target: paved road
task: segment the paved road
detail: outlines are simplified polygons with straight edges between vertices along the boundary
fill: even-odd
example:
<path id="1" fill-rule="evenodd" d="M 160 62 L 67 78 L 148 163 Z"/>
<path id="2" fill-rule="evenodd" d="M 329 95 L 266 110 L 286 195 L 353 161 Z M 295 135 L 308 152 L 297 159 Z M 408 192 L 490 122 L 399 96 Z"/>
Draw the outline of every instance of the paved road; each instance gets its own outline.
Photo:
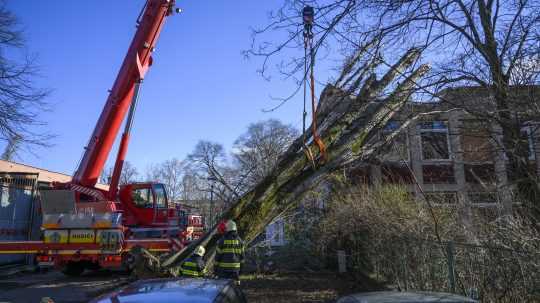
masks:
<path id="1" fill-rule="evenodd" d="M 7 277 L 0 277 L 0 303 L 10 302 L 11 303 L 39 303 L 42 297 L 51 297 L 55 303 L 78 303 L 87 302 L 91 299 L 103 293 L 114 289 L 127 283 L 129 276 L 116 274 L 108 272 L 90 272 L 76 278 L 67 277 L 58 272 L 51 272 L 47 273 L 23 273 Z"/>

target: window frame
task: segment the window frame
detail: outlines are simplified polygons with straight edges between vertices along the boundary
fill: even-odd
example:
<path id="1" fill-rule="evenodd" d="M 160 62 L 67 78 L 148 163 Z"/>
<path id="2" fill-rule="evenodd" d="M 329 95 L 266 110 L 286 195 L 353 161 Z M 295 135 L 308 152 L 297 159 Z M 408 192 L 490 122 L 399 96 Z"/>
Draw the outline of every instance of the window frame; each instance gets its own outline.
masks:
<path id="1" fill-rule="evenodd" d="M 533 130 L 534 124 L 530 123 L 525 123 L 520 129 L 521 132 L 525 131 L 526 135 L 527 135 L 528 153 L 528 160 L 532 161 L 536 160 L 535 143 L 534 133 L 539 130 Z"/>
<path id="2" fill-rule="evenodd" d="M 494 164 L 497 158 L 496 151 L 497 147 L 496 146 L 497 144 L 494 139 L 492 134 L 493 134 L 488 122 L 480 119 L 466 118 L 461 120 L 461 125 L 459 133 L 459 140 L 461 148 L 463 153 L 462 158 L 464 163 L 472 165 Z M 467 160 L 467 153 L 470 153 L 471 151 L 465 149 L 465 143 L 464 141 L 467 136 L 475 138 L 485 138 L 488 149 L 481 151 L 489 153 L 486 160 Z M 482 131 L 486 131 L 487 133 L 485 137 L 473 132 L 473 134 L 468 130 L 471 128 L 481 128 Z"/>
<path id="3" fill-rule="evenodd" d="M 431 120 L 429 121 L 424 121 L 417 123 L 417 127 L 419 134 L 421 154 L 421 161 L 452 161 L 452 149 L 450 140 L 449 125 L 449 120 Z M 426 159 L 424 156 L 423 133 L 442 133 L 446 134 L 446 141 L 448 153 L 448 158 L 436 158 Z M 441 122 L 445 125 L 445 129 L 428 128 L 424 128 L 425 123 L 431 123 L 432 125 L 436 122 Z"/>
<path id="4" fill-rule="evenodd" d="M 530 161 L 536 161 L 535 140 L 534 133 L 540 131 L 540 123 L 538 122 L 524 122 L 520 128 L 520 131 L 525 131 L 527 135 L 528 153 L 528 158 L 526 158 Z M 508 161 L 509 159 L 507 151 L 504 148 L 503 153 L 504 161 Z M 533 132 L 533 127 L 537 129 Z"/>
<path id="5" fill-rule="evenodd" d="M 384 159 L 389 155 L 381 155 L 381 160 L 385 162 L 401 162 L 399 163 L 405 162 L 409 163 L 411 159 L 410 140 L 408 132 L 408 127 L 403 132 L 398 134 L 394 140 L 401 136 L 405 136 L 405 141 L 406 157 L 401 159 L 396 160 L 392 159 Z M 389 120 L 383 128 L 381 134 L 383 138 L 392 133 L 398 129 L 402 126 L 402 122 L 397 120 Z"/>
<path id="6" fill-rule="evenodd" d="M 422 163 L 422 176 L 424 184 L 436 185 L 457 184 L 456 171 L 455 166 L 450 162 L 437 162 L 433 163 Z M 451 176 L 450 181 L 446 182 L 438 181 L 432 179 L 434 179 L 430 174 L 430 166 L 432 171 L 437 169 L 445 170 L 443 169 L 450 169 L 447 171 L 451 172 Z"/>

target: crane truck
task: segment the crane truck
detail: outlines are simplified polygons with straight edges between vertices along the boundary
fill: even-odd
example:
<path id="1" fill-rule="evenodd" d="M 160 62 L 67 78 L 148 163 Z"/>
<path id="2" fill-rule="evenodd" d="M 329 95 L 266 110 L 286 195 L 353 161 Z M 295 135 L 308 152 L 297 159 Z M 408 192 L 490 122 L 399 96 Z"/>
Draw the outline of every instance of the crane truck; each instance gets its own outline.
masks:
<path id="1" fill-rule="evenodd" d="M 174 0 L 147 0 L 136 21 L 137 29 L 97 123 L 86 147 L 83 156 L 71 181 L 67 183 L 54 183 L 51 189 L 39 191 L 42 216 L 42 240 L 35 241 L 0 242 L 0 253 L 11 254 L 17 253 L 34 254 L 39 266 L 53 266 L 60 269 L 67 275 L 79 275 L 86 269 L 129 267 L 131 249 L 137 245 L 153 252 L 169 252 L 180 249 L 190 241 L 200 237 L 204 222 L 201 216 L 189 214 L 169 201 L 163 184 L 149 182 L 119 185 L 119 181 L 126 155 L 134 116 L 142 83 L 153 60 L 152 55 L 164 23 L 168 16 L 178 12 Z M 125 122 L 108 191 L 95 186 L 99 178 L 124 120 Z"/>

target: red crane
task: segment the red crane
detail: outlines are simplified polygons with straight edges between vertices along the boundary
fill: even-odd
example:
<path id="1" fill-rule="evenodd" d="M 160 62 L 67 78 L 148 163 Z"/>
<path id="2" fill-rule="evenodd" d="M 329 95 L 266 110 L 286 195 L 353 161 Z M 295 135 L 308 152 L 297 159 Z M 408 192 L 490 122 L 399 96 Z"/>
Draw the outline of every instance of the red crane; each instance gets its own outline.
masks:
<path id="1" fill-rule="evenodd" d="M 168 204 L 165 188 L 162 184 L 150 183 L 142 183 L 123 185 L 118 193 L 119 182 L 126 155 L 137 102 L 140 89 L 145 76 L 153 61 L 152 56 L 154 50 L 166 18 L 174 12 L 180 12 L 175 7 L 175 0 L 147 0 L 137 19 L 137 30 L 128 50 L 106 102 L 87 145 L 81 161 L 71 182 L 67 184 L 58 184 L 56 188 L 75 190 L 78 201 L 83 202 L 93 201 L 97 203 L 80 203 L 76 206 L 95 211 L 122 211 L 124 224 L 133 228 L 167 226 L 178 219 L 176 209 Z M 95 187 L 110 153 L 122 123 L 126 120 L 108 192 Z"/>
<path id="2" fill-rule="evenodd" d="M 157 183 L 139 183 L 122 185 L 118 193 L 119 180 L 126 155 L 133 119 L 142 82 L 152 62 L 152 55 L 166 18 L 177 11 L 174 0 L 147 0 L 137 19 L 137 30 L 128 50 L 116 79 L 75 174 L 71 182 L 66 184 L 55 184 L 54 189 L 41 192 L 43 241 L 19 242 L 0 242 L 0 253 L 36 253 L 39 264 L 63 268 L 66 274 L 75 275 L 80 274 L 85 268 L 112 267 L 124 266 L 129 259 L 129 250 L 136 246 L 141 246 L 153 251 L 168 251 L 183 246 L 186 233 L 191 230 L 190 238 L 203 227 L 202 216 L 189 215 L 168 201 L 164 185 Z M 123 120 L 126 120 L 117 156 L 109 191 L 96 188 L 97 181 L 102 172 Z"/>

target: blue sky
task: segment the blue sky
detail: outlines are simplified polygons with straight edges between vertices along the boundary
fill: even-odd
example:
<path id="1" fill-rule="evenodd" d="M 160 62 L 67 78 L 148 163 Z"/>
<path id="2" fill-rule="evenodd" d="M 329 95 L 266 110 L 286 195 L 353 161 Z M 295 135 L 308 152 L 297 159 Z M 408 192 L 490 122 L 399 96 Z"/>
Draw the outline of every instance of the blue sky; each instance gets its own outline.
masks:
<path id="1" fill-rule="evenodd" d="M 250 27 L 264 26 L 269 11 L 282 1 L 226 0 L 193 0 L 176 2 L 185 12 L 168 19 L 160 38 L 154 58 L 154 64 L 145 80 L 137 113 L 127 160 L 134 163 L 141 173 L 151 164 L 175 157 L 182 159 L 192 150 L 199 139 L 221 142 L 228 148 L 250 123 L 269 118 L 276 118 L 299 127 L 301 123 L 301 95 L 275 112 L 265 114 L 262 109 L 272 107 L 277 103 L 268 96 L 284 96 L 290 93 L 294 85 L 291 81 L 283 81 L 276 77 L 269 83 L 256 73 L 262 62 L 258 59 L 246 60 L 240 52 L 250 47 Z M 40 167 L 70 174 L 74 171 L 104 103 L 135 30 L 134 24 L 144 0 L 101 0 L 83 1 L 63 0 L 45 1 L 8 1 L 8 8 L 16 14 L 23 25 L 29 51 L 37 54 L 42 75 L 39 84 L 54 90 L 49 100 L 53 105 L 53 111 L 43 115 L 42 119 L 48 123 L 47 130 L 57 135 L 51 148 L 37 150 L 38 157 L 23 152 L 18 161 Z M 113 150 L 111 158 L 117 153 Z"/>

